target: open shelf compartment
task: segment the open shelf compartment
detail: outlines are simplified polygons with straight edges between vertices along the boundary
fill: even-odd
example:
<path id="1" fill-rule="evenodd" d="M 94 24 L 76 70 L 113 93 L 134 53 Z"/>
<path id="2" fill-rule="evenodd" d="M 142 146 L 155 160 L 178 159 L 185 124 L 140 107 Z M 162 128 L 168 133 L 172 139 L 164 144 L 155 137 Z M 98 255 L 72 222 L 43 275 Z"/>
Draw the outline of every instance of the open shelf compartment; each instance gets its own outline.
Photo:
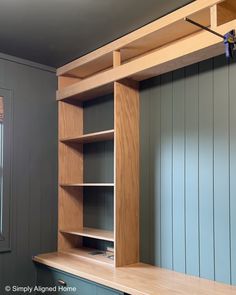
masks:
<path id="1" fill-rule="evenodd" d="M 85 228 L 73 230 L 60 230 L 60 232 L 68 234 L 81 236 L 86 237 L 93 238 L 101 240 L 114 242 L 114 232 L 106 230 L 104 230 L 93 228 L 83 227 Z"/>
<path id="2" fill-rule="evenodd" d="M 109 265 L 114 266 L 114 258 L 111 253 L 107 253 L 106 251 L 102 251 L 100 250 L 83 247 L 79 248 L 72 248 L 65 251 L 59 251 L 61 252 L 70 255 L 74 256 L 74 257 L 92 261 L 94 262 L 101 263 Z"/>

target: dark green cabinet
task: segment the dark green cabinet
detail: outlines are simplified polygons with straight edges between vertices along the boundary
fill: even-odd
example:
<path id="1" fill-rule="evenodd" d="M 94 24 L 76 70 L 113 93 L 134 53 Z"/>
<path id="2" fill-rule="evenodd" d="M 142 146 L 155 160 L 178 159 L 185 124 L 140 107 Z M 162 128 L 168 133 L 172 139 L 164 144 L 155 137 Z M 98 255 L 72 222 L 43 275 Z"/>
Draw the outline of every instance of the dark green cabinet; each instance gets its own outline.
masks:
<path id="1" fill-rule="evenodd" d="M 60 271 L 47 267 L 39 265 L 41 266 L 37 266 L 37 288 L 46 288 L 44 294 L 58 294 L 63 295 L 67 294 L 86 295 L 123 295 L 124 293 L 95 283 Z M 38 295 L 43 293 L 38 290 Z"/>

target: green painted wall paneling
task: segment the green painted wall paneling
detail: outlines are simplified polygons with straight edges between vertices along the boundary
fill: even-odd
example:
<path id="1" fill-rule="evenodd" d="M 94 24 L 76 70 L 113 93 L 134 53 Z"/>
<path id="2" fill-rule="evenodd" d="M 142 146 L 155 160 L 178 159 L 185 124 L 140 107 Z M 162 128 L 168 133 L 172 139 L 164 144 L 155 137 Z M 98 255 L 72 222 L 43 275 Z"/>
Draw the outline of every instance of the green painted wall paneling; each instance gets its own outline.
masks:
<path id="1" fill-rule="evenodd" d="M 236 63 L 227 64 L 224 56 L 220 56 L 146 81 L 141 82 L 141 222 L 141 251 L 142 261 L 150 263 L 166 268 L 227 283 L 236 284 L 236 186 L 234 180 L 236 169 Z"/>
<path id="2" fill-rule="evenodd" d="M 13 156 L 12 152 L 13 130 L 13 91 L 1 88 L 0 89 L 0 95 L 3 99 L 3 122 L 1 122 L 1 175 L 0 210 L 0 252 L 4 252 L 11 251 L 11 232 L 12 206 L 12 164 Z"/>
<path id="3" fill-rule="evenodd" d="M 57 118 L 57 104 L 55 98 L 55 92 L 57 87 L 57 83 L 55 73 L 43 68 L 39 69 L 36 65 L 16 61 L 5 60 L 3 56 L 0 60 L 0 88 L 8 89 L 13 92 L 12 102 L 13 100 L 12 161 L 12 195 L 11 210 L 12 214 L 11 223 L 11 252 L 5 253 L 0 253 L 0 289 L 5 285 L 31 285 L 35 283 L 36 275 L 35 267 L 32 261 L 32 256 L 39 253 L 48 252 L 56 250 L 57 238 Z"/>

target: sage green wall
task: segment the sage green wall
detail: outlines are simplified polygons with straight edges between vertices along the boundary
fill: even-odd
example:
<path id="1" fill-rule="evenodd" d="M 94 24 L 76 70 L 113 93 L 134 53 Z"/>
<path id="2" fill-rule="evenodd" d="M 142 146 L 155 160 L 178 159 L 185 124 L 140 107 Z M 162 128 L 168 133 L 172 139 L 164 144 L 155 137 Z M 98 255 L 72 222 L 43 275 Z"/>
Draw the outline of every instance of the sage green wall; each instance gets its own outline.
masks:
<path id="1" fill-rule="evenodd" d="M 142 188 L 141 199 L 141 240 L 142 260 L 166 268 L 227 283 L 236 284 L 236 183 L 235 179 L 236 171 L 236 62 L 228 66 L 223 55 L 146 81 L 141 83 L 141 96 L 142 100 L 141 109 L 141 184 Z"/>
<path id="2" fill-rule="evenodd" d="M 52 251 L 56 249 L 57 237 L 56 238 L 57 226 L 57 106 L 55 96 L 57 85 L 55 73 L 51 68 L 46 67 L 15 58 L 0 54 L 0 88 L 6 88 L 12 90 L 13 94 L 13 149 L 12 170 L 11 231 L 11 251 L 6 253 L 0 253 L 0 294 L 4 294 L 1 288 L 6 284 L 23 286 L 34 285 L 36 276 L 35 268 L 32 260 L 32 256 L 39 253 Z"/>

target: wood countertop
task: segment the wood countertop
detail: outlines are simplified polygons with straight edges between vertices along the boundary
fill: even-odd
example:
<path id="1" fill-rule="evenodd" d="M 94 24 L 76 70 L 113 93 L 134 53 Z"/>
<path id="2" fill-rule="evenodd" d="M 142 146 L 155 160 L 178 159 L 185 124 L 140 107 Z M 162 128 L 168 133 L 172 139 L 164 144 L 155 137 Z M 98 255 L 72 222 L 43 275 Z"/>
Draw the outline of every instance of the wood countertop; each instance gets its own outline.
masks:
<path id="1" fill-rule="evenodd" d="M 106 286 L 133 295 L 236 295 L 236 287 L 215 282 L 179 273 L 142 263 L 134 264 L 129 266 L 116 268 L 112 266 L 103 263 L 97 262 L 84 258 L 79 258 L 67 253 L 59 252 L 53 252 L 55 253 L 44 254 L 33 257 L 34 261 L 48 266 L 77 276 Z"/>

